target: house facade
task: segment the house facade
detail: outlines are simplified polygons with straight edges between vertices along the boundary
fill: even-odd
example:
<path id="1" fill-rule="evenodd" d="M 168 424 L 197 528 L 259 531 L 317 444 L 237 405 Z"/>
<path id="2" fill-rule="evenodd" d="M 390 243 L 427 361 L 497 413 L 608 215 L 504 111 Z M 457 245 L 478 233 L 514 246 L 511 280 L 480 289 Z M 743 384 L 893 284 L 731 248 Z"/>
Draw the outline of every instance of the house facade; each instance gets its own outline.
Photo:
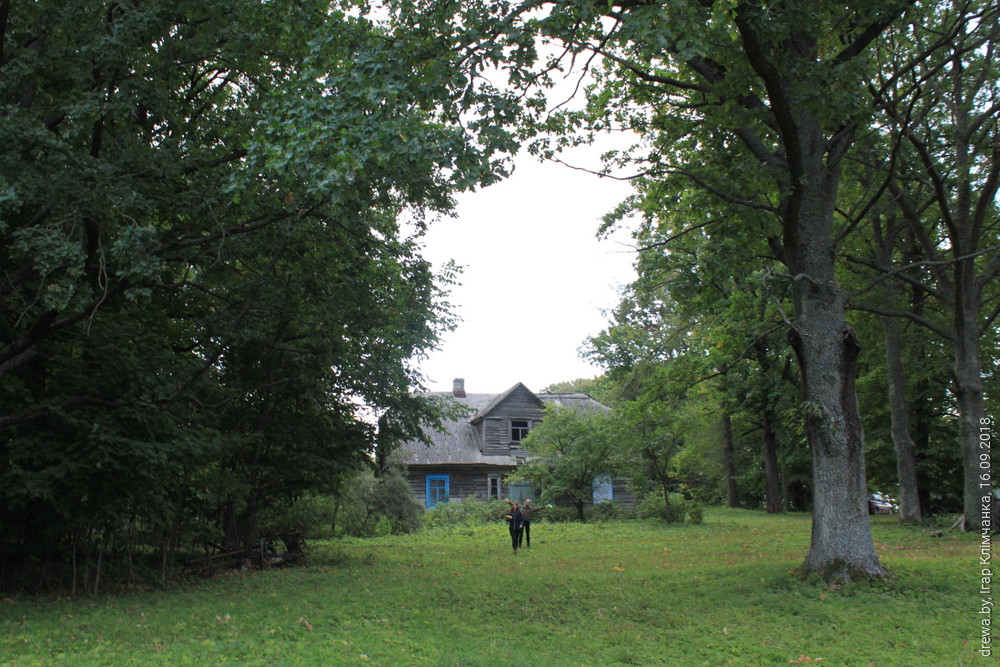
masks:
<path id="1" fill-rule="evenodd" d="M 581 409 L 608 410 L 605 406 L 585 393 L 533 393 L 520 382 L 500 394 L 466 393 L 463 379 L 456 379 L 451 394 L 431 394 L 453 401 L 466 408 L 469 416 L 442 423 L 441 429 L 426 433 L 433 444 L 429 446 L 421 442 L 402 443 L 397 453 L 407 468 L 407 477 L 416 499 L 428 509 L 450 499 L 504 499 L 520 500 L 533 497 L 534 491 L 528 484 L 510 484 L 507 479 L 529 455 L 520 445 L 531 430 L 541 424 L 544 409 L 549 403 Z M 594 501 L 632 498 L 623 485 L 612 483 L 609 478 L 602 478 L 595 486 Z"/>

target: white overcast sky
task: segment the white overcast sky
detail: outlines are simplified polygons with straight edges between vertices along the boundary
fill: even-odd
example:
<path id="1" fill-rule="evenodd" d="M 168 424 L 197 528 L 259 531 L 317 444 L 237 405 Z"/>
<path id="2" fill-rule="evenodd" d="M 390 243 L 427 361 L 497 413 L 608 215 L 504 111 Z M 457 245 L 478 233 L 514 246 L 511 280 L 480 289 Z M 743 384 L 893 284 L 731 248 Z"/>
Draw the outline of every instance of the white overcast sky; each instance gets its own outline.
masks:
<path id="1" fill-rule="evenodd" d="M 459 198 L 457 217 L 433 221 L 424 239 L 424 256 L 438 268 L 451 259 L 464 268 L 450 298 L 460 322 L 456 330 L 445 334 L 439 348 L 418 364 L 430 391 L 450 391 L 454 378 L 463 378 L 469 393 L 500 393 L 520 381 L 535 392 L 554 382 L 595 377 L 602 371 L 581 359 L 578 351 L 587 336 L 595 335 L 608 325 L 602 310 L 612 309 L 618 302 L 619 288 L 634 280 L 633 255 L 626 232 L 607 240 L 596 239 L 601 217 L 629 194 L 628 184 L 526 156 L 518 161 L 514 174 L 505 181 Z M 597 170 L 599 162 L 592 152 L 562 157 L 568 162 Z"/>

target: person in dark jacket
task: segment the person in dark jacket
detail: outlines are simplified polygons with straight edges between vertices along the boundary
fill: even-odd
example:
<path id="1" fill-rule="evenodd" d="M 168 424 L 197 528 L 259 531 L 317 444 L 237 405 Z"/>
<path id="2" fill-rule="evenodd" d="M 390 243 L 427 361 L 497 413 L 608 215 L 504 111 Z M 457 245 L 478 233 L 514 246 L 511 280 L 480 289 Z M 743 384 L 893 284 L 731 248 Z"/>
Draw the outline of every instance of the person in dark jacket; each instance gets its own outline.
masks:
<path id="1" fill-rule="evenodd" d="M 512 542 L 513 552 L 516 553 L 523 535 L 524 523 L 524 518 L 520 508 L 517 503 L 511 503 L 511 513 L 506 517 L 508 522 Z"/>
<path id="2" fill-rule="evenodd" d="M 517 546 L 520 547 L 523 541 L 530 549 L 530 524 L 535 514 L 546 507 L 535 507 L 531 506 L 531 499 L 526 499 L 524 505 L 520 509 L 523 519 L 523 530 Z M 504 499 L 513 509 L 518 506 L 508 499 Z"/>

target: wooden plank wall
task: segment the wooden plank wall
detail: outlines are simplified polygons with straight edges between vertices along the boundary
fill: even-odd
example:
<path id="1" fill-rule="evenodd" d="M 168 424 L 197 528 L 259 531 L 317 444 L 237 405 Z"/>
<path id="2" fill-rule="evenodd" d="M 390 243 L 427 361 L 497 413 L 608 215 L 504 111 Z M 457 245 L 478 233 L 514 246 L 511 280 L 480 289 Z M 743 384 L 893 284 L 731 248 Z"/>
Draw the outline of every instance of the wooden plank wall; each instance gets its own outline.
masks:
<path id="1" fill-rule="evenodd" d="M 508 455 L 523 454 L 523 451 L 516 447 L 512 449 L 510 437 L 510 420 L 528 420 L 534 428 L 542 420 L 542 409 L 537 400 L 527 389 L 519 389 L 512 393 L 501 403 L 495 407 L 488 417 L 483 419 L 483 453 L 487 455 Z"/>
<path id="2" fill-rule="evenodd" d="M 416 499 L 422 506 L 426 507 L 426 478 L 427 474 L 436 475 L 449 475 L 449 498 L 454 499 L 476 498 L 482 500 L 487 498 L 488 490 L 488 475 L 493 474 L 505 475 L 513 471 L 514 467 L 506 468 L 479 466 L 435 466 L 419 468 L 415 466 L 411 466 L 408 472 L 407 478 Z M 505 497 L 508 493 L 508 486 L 502 482 L 501 489 L 501 497 Z"/>

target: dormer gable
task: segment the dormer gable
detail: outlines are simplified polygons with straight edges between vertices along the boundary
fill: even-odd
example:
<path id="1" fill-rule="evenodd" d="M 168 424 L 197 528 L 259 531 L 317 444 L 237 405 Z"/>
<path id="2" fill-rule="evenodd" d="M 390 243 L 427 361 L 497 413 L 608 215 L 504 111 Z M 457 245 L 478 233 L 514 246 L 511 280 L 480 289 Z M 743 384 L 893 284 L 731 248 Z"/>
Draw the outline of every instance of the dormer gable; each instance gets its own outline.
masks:
<path id="1" fill-rule="evenodd" d="M 475 414 L 470 421 L 478 436 L 482 454 L 524 456 L 519 444 L 530 430 L 541 422 L 544 403 L 522 383 L 519 382 L 492 400 Z"/>
<path id="2" fill-rule="evenodd" d="M 504 411 L 509 409 L 508 403 L 512 403 L 520 407 L 530 406 L 533 411 L 536 407 L 540 410 L 544 407 L 544 403 L 522 383 L 519 382 L 502 393 L 499 394 L 469 419 L 470 423 L 475 424 L 484 418 L 498 411 Z"/>

